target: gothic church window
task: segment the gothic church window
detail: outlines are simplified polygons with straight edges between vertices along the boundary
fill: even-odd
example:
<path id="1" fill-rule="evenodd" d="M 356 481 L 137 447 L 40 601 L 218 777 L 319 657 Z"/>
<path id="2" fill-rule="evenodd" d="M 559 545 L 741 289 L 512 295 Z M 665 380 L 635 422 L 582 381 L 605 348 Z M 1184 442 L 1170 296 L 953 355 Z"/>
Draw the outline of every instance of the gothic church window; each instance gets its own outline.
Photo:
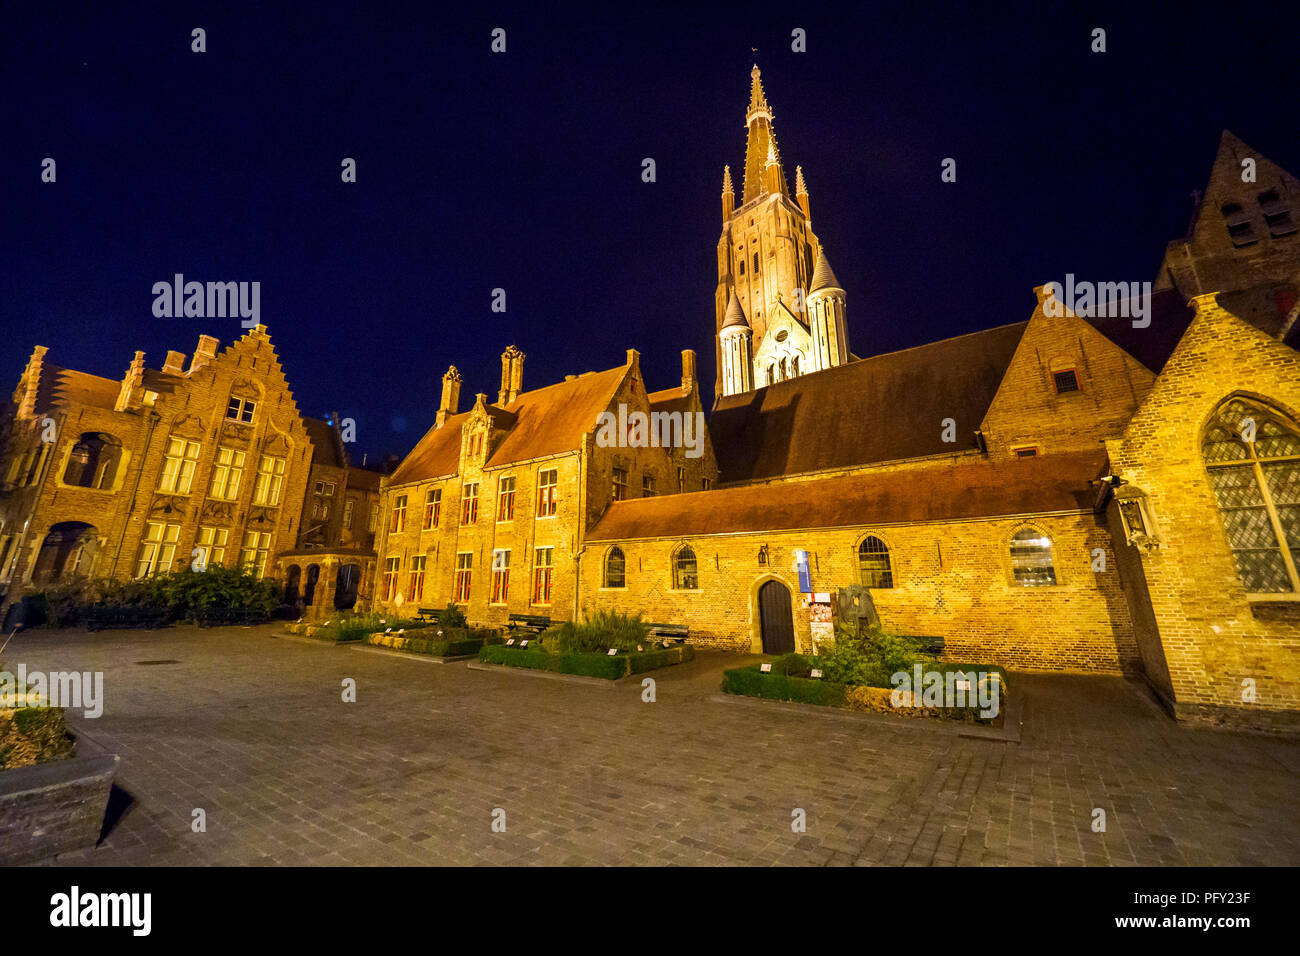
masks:
<path id="1" fill-rule="evenodd" d="M 1015 583 L 1024 586 L 1044 586 L 1056 584 L 1051 540 L 1049 536 L 1035 529 L 1027 528 L 1016 533 L 1011 542 L 1011 551 L 1012 567 Z"/>
<path id="2" fill-rule="evenodd" d="M 858 556 L 861 584 L 868 588 L 892 588 L 894 584 L 889 552 L 884 542 L 876 536 L 869 536 L 859 545 Z"/>
<path id="3" fill-rule="evenodd" d="M 673 561 L 673 588 L 680 590 L 693 590 L 699 588 L 697 562 L 694 551 L 689 546 L 683 546 L 675 555 Z"/>
<path id="4" fill-rule="evenodd" d="M 1235 397 L 1222 405 L 1207 427 L 1201 450 L 1240 578 L 1248 593 L 1300 593 L 1300 574 L 1296 573 L 1300 557 L 1300 429 L 1278 412 L 1258 403 Z"/>
<path id="5" fill-rule="evenodd" d="M 604 588 L 624 588 L 626 584 L 625 572 L 626 562 L 624 552 L 616 546 L 611 548 L 606 557 L 604 573 Z"/>

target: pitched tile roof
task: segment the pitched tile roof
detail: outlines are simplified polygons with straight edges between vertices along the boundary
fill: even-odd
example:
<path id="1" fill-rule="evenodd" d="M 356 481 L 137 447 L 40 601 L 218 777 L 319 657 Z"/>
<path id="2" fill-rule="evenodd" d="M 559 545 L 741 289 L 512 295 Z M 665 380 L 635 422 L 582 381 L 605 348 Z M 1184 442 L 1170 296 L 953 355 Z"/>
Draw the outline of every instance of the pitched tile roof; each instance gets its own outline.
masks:
<path id="1" fill-rule="evenodd" d="M 48 362 L 43 362 L 37 387 L 35 410 L 38 414 L 48 412 L 54 408 L 72 404 L 82 404 L 111 410 L 115 408 L 121 386 L 120 382 L 83 372 L 63 368 Z"/>
<path id="2" fill-rule="evenodd" d="M 606 410 L 627 370 L 626 365 L 600 372 L 586 373 L 575 378 L 519 395 L 515 401 L 504 407 L 489 404 L 488 411 L 509 431 L 485 464 L 494 467 L 579 449 L 584 435 L 596 427 L 598 414 Z M 399 484 L 454 474 L 460 464 L 461 428 L 471 413 L 465 412 L 448 418 L 442 427 L 430 429 L 392 475 L 391 484 Z"/>
<path id="3" fill-rule="evenodd" d="M 961 451 L 974 447 L 974 436 L 999 386 L 1028 322 L 1021 322 L 896 352 L 867 358 L 718 400 L 709 424 L 722 482 L 735 482 Z M 942 441 L 944 418 L 956 420 L 956 444 Z"/>
<path id="4" fill-rule="evenodd" d="M 1089 482 L 1103 473 L 1107 459 L 1103 451 L 1086 453 L 991 461 L 978 456 L 958 461 L 948 460 L 917 468 L 816 479 L 726 487 L 706 491 L 613 502 L 587 537 L 590 542 L 891 524 L 1090 510 L 1095 496 Z"/>

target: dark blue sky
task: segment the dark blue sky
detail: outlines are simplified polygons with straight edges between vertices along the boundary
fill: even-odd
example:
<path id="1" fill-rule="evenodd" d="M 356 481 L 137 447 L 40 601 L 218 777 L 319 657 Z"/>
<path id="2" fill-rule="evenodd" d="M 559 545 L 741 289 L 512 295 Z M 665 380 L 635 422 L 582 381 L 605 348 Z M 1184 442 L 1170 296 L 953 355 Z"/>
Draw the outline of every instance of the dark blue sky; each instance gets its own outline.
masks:
<path id="1" fill-rule="evenodd" d="M 540 4 L 445 12 L 428 3 L 315 4 L 145 4 L 123 12 L 55 3 L 12 4 L 0 27 L 0 199 L 0 377 L 10 390 L 34 344 L 49 345 L 53 362 L 119 378 L 138 347 L 157 368 L 169 348 L 190 352 L 202 332 L 229 342 L 242 333 L 237 319 L 153 318 L 151 285 L 171 277 L 262 282 L 262 314 L 304 413 L 322 416 L 333 408 L 358 420 L 358 450 L 405 453 L 433 419 L 444 369 L 454 362 L 464 375 L 462 409 L 478 390 L 496 398 L 500 352 L 513 341 L 526 353 L 525 388 L 622 363 L 626 347 L 638 348 L 652 389 L 678 381 L 680 348 L 697 349 L 707 393 L 713 382 L 713 293 L 722 165 L 742 168 L 751 47 L 757 48 L 784 162 L 804 165 L 815 227 L 848 294 L 851 347 L 865 355 L 1028 318 L 1033 286 L 1072 273 L 1111 281 L 1152 279 L 1166 242 L 1182 234 L 1224 127 L 1291 171 L 1300 171 L 1295 15 L 1264 10 L 1215 22 L 1193 8 L 1041 6 L 993 15 L 903 4 L 854 9 L 784 4 L 605 12 Z M 1107 28 L 1108 53 L 1088 51 L 1093 26 Z M 940 160 L 958 159 L 958 183 L 940 183 Z M 490 53 L 490 30 L 507 29 L 508 53 Z M 58 184 L 40 183 L 40 161 L 57 159 Z M 358 160 L 358 183 L 340 182 L 342 158 Z M 190 53 L 190 30 L 207 29 L 207 53 Z M 808 53 L 790 52 L 792 28 L 807 30 Z M 507 289 L 508 313 L 490 311 L 493 288 Z M 641 182 L 642 158 L 657 160 L 657 183 Z"/>

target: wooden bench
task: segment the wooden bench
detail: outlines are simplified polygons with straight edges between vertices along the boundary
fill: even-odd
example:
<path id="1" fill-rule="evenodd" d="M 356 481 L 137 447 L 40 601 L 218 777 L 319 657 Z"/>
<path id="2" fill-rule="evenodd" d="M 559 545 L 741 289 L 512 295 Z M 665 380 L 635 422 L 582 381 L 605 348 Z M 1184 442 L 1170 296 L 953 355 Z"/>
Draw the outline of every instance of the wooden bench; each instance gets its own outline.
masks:
<path id="1" fill-rule="evenodd" d="M 510 614 L 508 618 L 508 624 L 511 629 L 526 630 L 538 632 L 544 631 L 551 626 L 551 619 L 547 616 L 515 614 Z"/>
<path id="2" fill-rule="evenodd" d="M 164 608 L 138 607 L 114 607 L 92 606 L 86 612 L 86 625 L 88 630 L 93 631 L 106 628 L 144 627 L 149 628 L 162 626 L 166 621 L 168 611 Z"/>
<path id="3" fill-rule="evenodd" d="M 432 620 L 436 622 L 441 611 L 440 609 L 421 607 L 417 609 L 417 618 L 422 621 Z"/>
<path id="4" fill-rule="evenodd" d="M 660 624 L 650 623 L 649 628 L 649 636 L 655 640 L 670 640 L 678 642 L 685 642 L 689 636 L 689 629 L 687 625 Z"/>

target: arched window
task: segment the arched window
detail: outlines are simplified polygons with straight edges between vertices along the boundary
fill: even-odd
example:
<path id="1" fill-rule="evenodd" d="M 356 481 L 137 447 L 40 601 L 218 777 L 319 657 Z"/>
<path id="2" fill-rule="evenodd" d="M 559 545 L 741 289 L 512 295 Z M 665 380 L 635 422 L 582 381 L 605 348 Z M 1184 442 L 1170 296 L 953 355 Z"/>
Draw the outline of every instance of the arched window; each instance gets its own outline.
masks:
<path id="1" fill-rule="evenodd" d="M 799 357 L 797 354 L 792 357 L 792 376 L 799 376 Z"/>
<path id="2" fill-rule="evenodd" d="M 888 548 L 882 540 L 874 536 L 869 536 L 859 545 L 858 556 L 861 584 L 868 588 L 890 588 L 894 586 Z"/>
<path id="3" fill-rule="evenodd" d="M 673 589 L 699 589 L 696 555 L 690 547 L 683 546 L 675 555 L 673 563 Z"/>
<path id="4" fill-rule="evenodd" d="M 784 381 L 788 376 L 786 358 L 782 357 L 779 362 L 780 378 Z"/>
<path id="5" fill-rule="evenodd" d="M 626 584 L 625 570 L 626 562 L 624 552 L 616 546 L 611 548 L 606 557 L 604 572 L 604 588 L 624 588 Z"/>
<path id="6" fill-rule="evenodd" d="M 83 433 L 73 447 L 64 475 L 64 484 L 96 489 L 112 488 L 122 451 L 120 443 L 110 435 L 95 433 Z"/>
<path id="7" fill-rule="evenodd" d="M 1051 539 L 1045 534 L 1030 527 L 1016 533 L 1011 542 L 1011 552 L 1012 566 L 1015 582 L 1020 585 L 1031 586 L 1055 585 L 1057 582 L 1054 570 Z"/>
<path id="8" fill-rule="evenodd" d="M 774 383 L 775 379 L 774 365 L 769 364 L 767 368 L 767 384 L 770 385 Z"/>
<path id="9" fill-rule="evenodd" d="M 1279 413 L 1260 404 L 1235 397 L 1222 405 L 1208 424 L 1202 445 L 1203 457 L 1242 583 L 1250 593 L 1300 592 L 1297 564 L 1300 560 L 1300 430 Z"/>

